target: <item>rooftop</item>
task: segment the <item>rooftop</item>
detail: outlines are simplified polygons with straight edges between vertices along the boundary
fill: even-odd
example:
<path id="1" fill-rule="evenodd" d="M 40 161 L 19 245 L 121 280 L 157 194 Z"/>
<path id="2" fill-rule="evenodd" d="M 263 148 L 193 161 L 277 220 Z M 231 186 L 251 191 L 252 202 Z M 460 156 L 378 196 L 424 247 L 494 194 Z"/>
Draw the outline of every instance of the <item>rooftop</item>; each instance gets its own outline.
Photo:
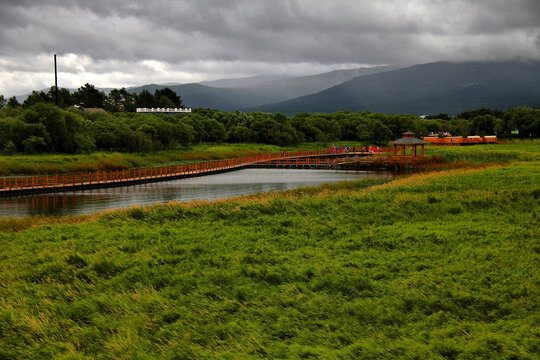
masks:
<path id="1" fill-rule="evenodd" d="M 392 144 L 400 145 L 419 144 L 428 144 L 428 142 L 422 140 L 417 138 L 411 137 L 404 137 L 402 138 L 397 140 L 391 143 Z"/>

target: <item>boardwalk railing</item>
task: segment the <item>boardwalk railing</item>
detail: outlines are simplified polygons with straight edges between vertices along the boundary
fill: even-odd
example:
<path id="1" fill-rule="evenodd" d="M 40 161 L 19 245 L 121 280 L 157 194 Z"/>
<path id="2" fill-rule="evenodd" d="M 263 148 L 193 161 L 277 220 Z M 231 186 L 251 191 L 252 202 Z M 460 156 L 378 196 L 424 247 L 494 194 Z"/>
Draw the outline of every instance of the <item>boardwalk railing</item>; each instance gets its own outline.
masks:
<path id="1" fill-rule="evenodd" d="M 382 153 L 378 154 L 366 153 L 347 153 L 325 150 L 327 151 L 302 151 L 255 155 L 222 160 L 205 161 L 179 165 L 172 165 L 157 167 L 69 174 L 14 177 L 8 177 L 0 178 L 0 196 L 25 193 L 79 190 L 89 188 L 129 185 L 171 179 L 206 175 L 254 166 L 291 165 L 299 166 L 310 165 L 321 167 L 331 167 L 348 164 L 357 164 L 357 166 L 389 166 L 414 165 L 424 160 L 420 157 L 402 156 L 393 156 Z M 381 151 L 391 152 L 391 148 L 386 148 Z"/>
<path id="2" fill-rule="evenodd" d="M 190 175 L 194 176 L 213 173 L 229 169 L 241 168 L 253 164 L 261 163 L 275 159 L 282 159 L 315 156 L 331 155 L 336 153 L 329 151 L 298 151 L 273 154 L 264 154 L 241 157 L 231 159 L 206 161 L 180 165 L 171 165 L 159 167 L 118 170 L 56 175 L 47 175 L 16 177 L 8 177 L 0 178 L 0 194 L 9 192 L 14 190 L 47 189 L 62 188 L 66 189 L 99 184 L 124 183 L 154 179 L 177 177 Z"/>
<path id="3" fill-rule="evenodd" d="M 332 167 L 346 165 L 354 165 L 358 167 L 369 166 L 373 167 L 414 166 L 427 163 L 431 161 L 429 158 L 418 156 L 394 156 L 390 153 L 377 153 L 373 154 L 367 153 L 337 154 L 331 157 L 290 157 L 278 158 L 259 162 L 260 165 L 264 165 L 295 166 L 321 166 Z"/>

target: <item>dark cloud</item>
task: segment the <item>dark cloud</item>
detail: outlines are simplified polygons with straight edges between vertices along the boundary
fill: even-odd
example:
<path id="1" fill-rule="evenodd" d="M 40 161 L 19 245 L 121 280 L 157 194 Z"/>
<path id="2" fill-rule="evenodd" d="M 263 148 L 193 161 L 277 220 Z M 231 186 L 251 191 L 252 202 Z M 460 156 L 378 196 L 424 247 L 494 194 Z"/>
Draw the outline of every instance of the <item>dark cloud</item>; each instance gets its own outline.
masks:
<path id="1" fill-rule="evenodd" d="M 203 63 L 222 64 L 235 73 L 241 74 L 248 64 L 256 64 L 251 69 L 294 67 L 298 64 L 312 64 L 314 69 L 321 64 L 328 67 L 361 64 L 409 64 L 443 60 L 501 60 L 518 57 L 540 59 L 539 41 L 540 31 L 540 0 L 383 0 L 379 1 L 321 0 L 180 0 L 128 0 L 0 0 L 0 74 L 35 71 L 46 71 L 48 64 L 37 61 L 55 52 L 66 57 L 75 54 L 69 67 L 75 74 L 116 72 L 140 71 L 144 61 L 150 60 L 163 64 L 152 68 L 181 73 L 180 68 L 204 69 Z M 232 67 L 235 63 L 243 65 L 235 71 Z M 209 78 L 218 76 L 217 72 L 207 74 Z"/>

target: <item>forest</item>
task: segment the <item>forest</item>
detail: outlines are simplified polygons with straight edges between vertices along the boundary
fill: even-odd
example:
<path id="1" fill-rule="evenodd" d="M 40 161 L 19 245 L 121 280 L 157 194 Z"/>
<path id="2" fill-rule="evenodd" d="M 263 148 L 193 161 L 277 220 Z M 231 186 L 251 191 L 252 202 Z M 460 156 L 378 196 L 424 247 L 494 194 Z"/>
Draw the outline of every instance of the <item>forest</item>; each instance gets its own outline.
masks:
<path id="1" fill-rule="evenodd" d="M 320 113 L 300 113 L 290 117 L 280 113 L 273 114 L 260 112 L 226 112 L 210 109 L 194 109 L 192 113 L 174 115 L 134 113 L 136 107 L 183 107 L 181 97 L 169 88 L 155 90 L 154 94 L 145 90 L 138 94 L 130 94 L 124 89 L 111 91 L 108 96 L 87 84 L 72 94 L 66 89 L 58 90 L 59 106 L 54 105 L 55 95 L 53 88 L 47 93 L 35 91 L 20 105 L 14 97 L 7 100 L 0 96 L 0 152 L 4 154 L 25 153 L 64 153 L 73 154 L 99 151 L 141 152 L 145 153 L 205 143 L 257 143 L 284 146 L 292 146 L 304 142 L 322 142 L 357 141 L 367 144 L 385 144 L 400 137 L 404 131 L 414 131 L 417 136 L 447 132 L 457 136 L 480 135 L 496 135 L 500 137 L 537 138 L 540 134 L 540 110 L 533 108 L 515 108 L 505 111 L 482 109 L 463 112 L 453 117 L 446 114 L 440 114 L 421 117 L 414 115 L 390 115 L 381 113 L 341 111 L 332 114 Z M 106 111 L 90 111 L 83 109 L 99 107 Z"/>

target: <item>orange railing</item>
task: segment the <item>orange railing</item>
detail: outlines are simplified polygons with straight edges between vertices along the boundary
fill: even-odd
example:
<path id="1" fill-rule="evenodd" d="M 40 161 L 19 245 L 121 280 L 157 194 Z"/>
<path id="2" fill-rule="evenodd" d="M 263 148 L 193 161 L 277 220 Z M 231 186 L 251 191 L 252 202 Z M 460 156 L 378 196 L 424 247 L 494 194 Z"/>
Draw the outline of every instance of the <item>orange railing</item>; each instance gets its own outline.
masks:
<path id="1" fill-rule="evenodd" d="M 366 155 L 368 153 L 341 153 L 334 151 L 324 150 L 322 151 L 302 151 L 255 155 L 222 160 L 213 160 L 180 165 L 172 165 L 159 167 L 104 171 L 98 171 L 85 173 L 15 177 L 8 177 L 0 178 L 0 193 L 8 193 L 14 190 L 23 190 L 40 189 L 44 191 L 53 190 L 57 188 L 66 188 L 114 183 L 118 184 L 162 178 L 164 179 L 172 177 L 190 175 L 202 175 L 222 170 L 233 169 L 255 164 L 306 165 L 338 165 L 345 162 L 379 162 L 388 156 L 382 154 L 369 154 L 364 158 L 359 159 L 358 154 Z M 380 152 L 391 152 L 392 148 L 382 148 Z M 332 155 L 334 158 L 320 158 L 325 155 Z"/>
<path id="2" fill-rule="evenodd" d="M 121 170 L 103 171 L 99 171 L 84 173 L 53 175 L 47 175 L 16 177 L 8 177 L 0 178 L 0 192 L 13 190 L 30 189 L 39 189 L 65 187 L 72 187 L 85 185 L 129 182 L 131 181 L 170 177 L 194 174 L 202 174 L 227 169 L 231 169 L 276 159 L 295 158 L 309 156 L 320 156 L 334 153 L 327 150 L 325 151 L 301 151 L 271 154 L 264 154 L 221 160 L 215 160 L 179 165 L 172 165 L 160 167 Z"/>

